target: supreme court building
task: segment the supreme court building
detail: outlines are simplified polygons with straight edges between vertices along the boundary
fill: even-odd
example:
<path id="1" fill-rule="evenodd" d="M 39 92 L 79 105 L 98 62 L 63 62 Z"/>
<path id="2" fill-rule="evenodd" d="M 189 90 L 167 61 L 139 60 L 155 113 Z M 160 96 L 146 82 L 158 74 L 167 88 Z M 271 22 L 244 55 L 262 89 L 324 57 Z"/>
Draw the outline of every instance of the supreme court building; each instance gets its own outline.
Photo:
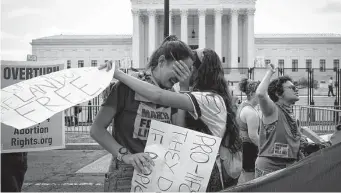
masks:
<path id="1" fill-rule="evenodd" d="M 248 64 L 253 64 L 255 47 L 254 42 L 254 22 L 255 6 L 256 0 L 176 0 L 170 0 L 169 33 L 178 37 L 193 48 L 213 48 L 221 58 L 224 67 L 230 67 L 234 68 L 241 67 L 248 67 Z M 133 66 L 145 66 L 149 57 L 154 50 L 163 40 L 164 28 L 164 7 L 163 0 L 131 0 L 132 4 L 133 24 L 132 51 Z"/>
<path id="2" fill-rule="evenodd" d="M 300 68 L 317 68 L 324 72 L 325 69 L 340 68 L 341 52 L 341 34 L 254 34 L 254 20 L 256 0 L 170 0 L 170 19 L 169 24 L 170 34 L 174 34 L 193 48 L 202 47 L 214 49 L 221 58 L 224 68 L 241 68 L 260 67 L 257 61 L 262 60 L 263 64 L 271 62 L 282 68 L 290 68 L 294 73 Z M 124 67 L 145 68 L 152 51 L 164 40 L 164 0 L 131 0 L 132 6 L 131 11 L 133 18 L 133 34 L 119 35 L 54 35 L 33 39 L 31 43 L 32 47 L 32 54 L 36 56 L 38 61 L 65 60 L 68 67 L 77 67 L 96 66 L 108 60 L 120 61 Z"/>

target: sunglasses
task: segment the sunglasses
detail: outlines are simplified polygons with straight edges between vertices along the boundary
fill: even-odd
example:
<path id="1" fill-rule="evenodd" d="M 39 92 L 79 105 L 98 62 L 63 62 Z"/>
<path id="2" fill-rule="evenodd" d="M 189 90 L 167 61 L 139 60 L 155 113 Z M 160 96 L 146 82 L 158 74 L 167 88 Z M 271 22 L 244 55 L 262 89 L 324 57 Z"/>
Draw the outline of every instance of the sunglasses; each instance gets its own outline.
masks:
<path id="1" fill-rule="evenodd" d="M 294 91 L 297 91 L 298 89 L 296 86 L 292 85 L 290 86 L 289 86 L 283 88 L 288 88 Z"/>

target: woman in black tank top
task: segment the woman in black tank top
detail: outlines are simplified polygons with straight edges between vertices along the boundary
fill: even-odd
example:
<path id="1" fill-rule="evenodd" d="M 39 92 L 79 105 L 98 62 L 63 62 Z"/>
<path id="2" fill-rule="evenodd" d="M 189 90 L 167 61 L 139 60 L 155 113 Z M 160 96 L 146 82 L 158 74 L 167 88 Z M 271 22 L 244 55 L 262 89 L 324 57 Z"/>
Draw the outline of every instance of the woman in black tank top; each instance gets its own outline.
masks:
<path id="1" fill-rule="evenodd" d="M 240 91 L 245 93 L 248 99 L 242 103 L 239 107 L 236 114 L 236 119 L 239 126 L 240 131 L 240 135 L 243 143 L 243 171 L 241 176 L 239 179 L 239 183 L 243 183 L 254 179 L 255 173 L 255 163 L 257 156 L 258 152 L 258 148 L 259 138 L 258 133 L 260 122 L 260 118 L 258 112 L 255 108 L 258 103 L 258 101 L 255 95 L 256 90 L 260 82 L 251 80 L 244 78 L 239 84 Z"/>

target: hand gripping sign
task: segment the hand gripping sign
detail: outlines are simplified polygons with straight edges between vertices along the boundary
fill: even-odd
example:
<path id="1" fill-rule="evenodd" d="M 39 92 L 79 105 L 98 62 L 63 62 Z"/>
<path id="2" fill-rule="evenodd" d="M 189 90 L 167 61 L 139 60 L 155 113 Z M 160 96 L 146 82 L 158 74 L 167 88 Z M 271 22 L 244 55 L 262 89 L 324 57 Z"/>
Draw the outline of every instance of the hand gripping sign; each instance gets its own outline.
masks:
<path id="1" fill-rule="evenodd" d="M 135 169 L 132 181 L 131 192 L 205 192 L 209 181 L 210 177 L 217 155 L 221 141 L 221 138 L 216 137 L 180 127 L 173 125 L 153 120 L 149 132 L 147 143 L 144 152 L 149 153 L 155 164 L 153 171 L 149 174 L 138 173 Z"/>

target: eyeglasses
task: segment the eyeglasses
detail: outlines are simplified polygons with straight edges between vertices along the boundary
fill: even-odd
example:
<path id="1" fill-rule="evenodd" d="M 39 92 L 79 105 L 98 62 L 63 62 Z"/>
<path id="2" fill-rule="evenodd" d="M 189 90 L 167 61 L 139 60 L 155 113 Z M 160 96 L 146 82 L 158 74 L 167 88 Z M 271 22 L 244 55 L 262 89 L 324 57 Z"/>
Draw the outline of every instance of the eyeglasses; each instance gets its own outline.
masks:
<path id="1" fill-rule="evenodd" d="M 292 85 L 291 86 L 283 87 L 284 88 L 288 88 L 294 91 L 297 91 L 298 89 L 296 86 Z"/>

